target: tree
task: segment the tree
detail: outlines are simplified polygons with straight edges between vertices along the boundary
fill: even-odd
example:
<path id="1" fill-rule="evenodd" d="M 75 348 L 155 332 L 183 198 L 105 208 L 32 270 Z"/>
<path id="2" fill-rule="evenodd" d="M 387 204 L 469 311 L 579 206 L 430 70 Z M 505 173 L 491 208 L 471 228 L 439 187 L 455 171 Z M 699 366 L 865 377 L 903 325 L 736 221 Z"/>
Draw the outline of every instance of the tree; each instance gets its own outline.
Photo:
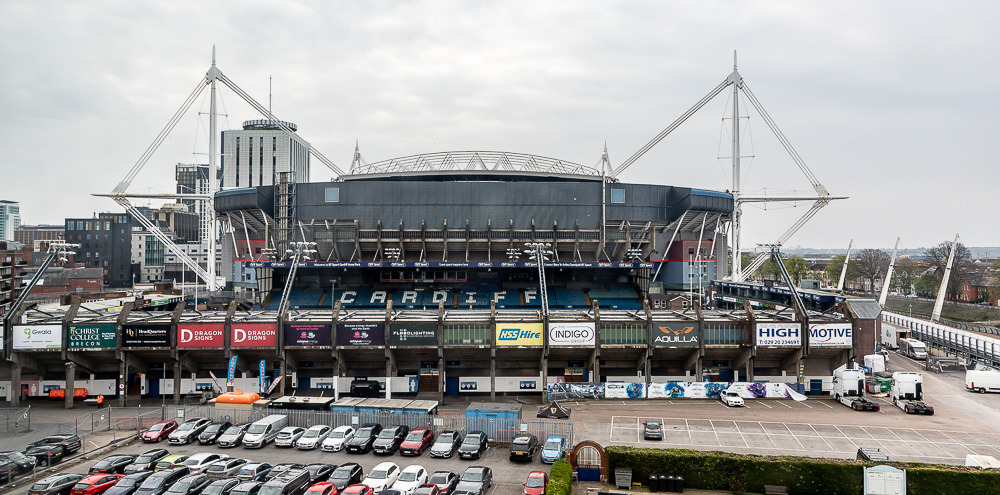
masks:
<path id="1" fill-rule="evenodd" d="M 828 264 L 826 270 L 826 274 L 831 285 L 838 284 L 846 255 L 835 255 Z M 846 281 L 849 281 L 857 279 L 858 273 L 856 266 L 856 261 L 853 257 L 851 261 L 848 265 L 848 270 L 846 276 Z"/>
<path id="2" fill-rule="evenodd" d="M 763 264 L 760 269 L 761 276 L 765 279 L 780 280 L 781 276 L 780 269 L 771 257 Z"/>
<path id="3" fill-rule="evenodd" d="M 926 297 L 934 297 L 936 294 L 940 284 L 940 278 L 935 276 L 933 273 L 925 273 L 916 280 L 914 287 L 917 294 Z"/>
<path id="4" fill-rule="evenodd" d="M 890 255 L 884 251 L 876 249 L 862 249 L 857 255 L 857 269 L 859 274 L 865 279 L 869 280 L 871 289 L 875 290 L 875 281 L 879 279 L 883 279 L 890 262 Z"/>
<path id="5" fill-rule="evenodd" d="M 897 260 L 894 270 L 891 286 L 898 291 L 908 294 L 913 291 L 913 285 L 917 279 L 917 265 L 916 261 L 910 258 L 902 258 Z"/>
<path id="6" fill-rule="evenodd" d="M 952 269 L 947 289 L 947 293 L 951 295 L 953 299 L 957 299 L 960 292 L 962 283 L 970 280 L 974 266 L 971 252 L 962 242 L 956 245 Z M 945 241 L 929 249 L 925 256 L 928 267 L 933 269 L 939 283 L 946 269 L 951 250 L 952 242 Z"/>
<path id="7" fill-rule="evenodd" d="M 787 271 L 792 278 L 795 284 L 798 285 L 803 275 L 808 271 L 809 263 L 799 256 L 794 256 L 784 261 L 785 266 Z"/>
<path id="8" fill-rule="evenodd" d="M 992 263 L 990 270 L 990 274 L 992 279 L 989 285 L 989 289 L 990 293 L 995 299 L 1000 300 L 1000 258 Z"/>

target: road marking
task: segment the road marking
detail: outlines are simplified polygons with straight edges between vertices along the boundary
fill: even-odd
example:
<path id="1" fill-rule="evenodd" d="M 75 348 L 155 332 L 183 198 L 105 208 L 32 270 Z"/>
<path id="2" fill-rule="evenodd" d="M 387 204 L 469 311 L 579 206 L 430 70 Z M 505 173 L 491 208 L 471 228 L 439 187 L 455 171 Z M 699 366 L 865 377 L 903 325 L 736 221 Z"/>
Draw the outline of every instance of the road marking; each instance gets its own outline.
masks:
<path id="1" fill-rule="evenodd" d="M 823 405 L 831 409 L 834 409 L 833 406 L 832 406 L 828 404 L 824 401 L 819 401 L 818 403 Z"/>
<path id="2" fill-rule="evenodd" d="M 685 427 L 687 430 L 689 437 L 689 441 L 692 446 L 694 446 L 693 438 L 688 420 L 687 418 L 684 419 L 685 423 Z"/>
<path id="3" fill-rule="evenodd" d="M 827 446 L 827 448 L 831 450 L 832 452 L 832 447 L 826 440 L 811 424 L 806 424 L 813 430 L 817 437 L 821 439 Z"/>
<path id="4" fill-rule="evenodd" d="M 755 402 L 755 404 L 757 404 L 761 405 L 770 409 L 772 409 L 772 407 L 771 406 L 766 404 L 766 403 L 762 401 L 760 402 Z"/>
<path id="5" fill-rule="evenodd" d="M 776 401 L 776 403 L 781 405 L 787 408 L 791 409 L 792 407 L 782 402 L 778 401 Z"/>

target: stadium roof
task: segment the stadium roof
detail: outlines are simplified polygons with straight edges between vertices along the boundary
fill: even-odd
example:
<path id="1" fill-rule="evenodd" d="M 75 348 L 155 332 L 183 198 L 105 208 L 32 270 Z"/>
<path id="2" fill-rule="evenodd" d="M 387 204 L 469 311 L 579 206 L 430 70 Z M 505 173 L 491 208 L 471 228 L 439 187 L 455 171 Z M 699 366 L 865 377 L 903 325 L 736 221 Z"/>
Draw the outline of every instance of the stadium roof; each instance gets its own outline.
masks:
<path id="1" fill-rule="evenodd" d="M 491 151 L 446 151 L 400 157 L 368 164 L 362 160 L 356 160 L 352 165 L 349 174 L 342 176 L 342 180 L 348 180 L 378 176 L 433 175 L 439 172 L 449 176 L 458 173 L 469 172 L 477 174 L 516 175 L 563 176 L 579 178 L 599 179 L 603 175 L 598 169 L 554 158 L 518 153 Z"/>

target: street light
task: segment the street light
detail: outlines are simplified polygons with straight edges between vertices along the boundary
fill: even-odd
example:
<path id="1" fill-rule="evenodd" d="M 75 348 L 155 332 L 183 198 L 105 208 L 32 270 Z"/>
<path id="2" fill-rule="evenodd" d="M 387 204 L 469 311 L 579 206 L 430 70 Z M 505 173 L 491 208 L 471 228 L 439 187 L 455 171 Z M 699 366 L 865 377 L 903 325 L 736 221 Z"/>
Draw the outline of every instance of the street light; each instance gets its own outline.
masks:
<path id="1" fill-rule="evenodd" d="M 550 249 L 551 243 L 537 243 L 526 243 L 524 253 L 529 255 L 529 258 L 536 260 L 539 274 L 539 280 L 541 293 L 542 309 L 542 316 L 547 318 L 549 311 L 546 282 L 544 271 L 544 262 L 547 258 L 545 257 L 554 253 Z"/>

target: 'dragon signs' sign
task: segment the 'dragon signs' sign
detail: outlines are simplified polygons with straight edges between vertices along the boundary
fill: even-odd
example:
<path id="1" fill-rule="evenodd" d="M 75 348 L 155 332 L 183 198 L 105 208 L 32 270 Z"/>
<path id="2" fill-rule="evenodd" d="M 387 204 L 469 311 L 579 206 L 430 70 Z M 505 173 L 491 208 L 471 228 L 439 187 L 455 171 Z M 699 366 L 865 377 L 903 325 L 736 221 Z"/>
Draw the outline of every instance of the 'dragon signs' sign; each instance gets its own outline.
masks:
<path id="1" fill-rule="evenodd" d="M 284 345 L 289 346 L 332 346 L 332 326 L 328 324 L 304 323 L 284 324 Z"/>
<path id="2" fill-rule="evenodd" d="M 700 342 L 699 339 L 699 324 L 691 322 L 653 322 L 653 342 L 655 346 L 698 346 Z"/>
<path id="3" fill-rule="evenodd" d="M 337 326 L 337 346 L 385 346 L 385 323 L 339 323 Z"/>
<path id="4" fill-rule="evenodd" d="M 211 324 L 178 324 L 177 329 L 177 347 L 224 347 L 224 324 L 218 323 Z"/>
<path id="5" fill-rule="evenodd" d="M 277 344 L 276 324 L 249 323 L 233 323 L 231 327 L 232 336 L 231 347 L 275 347 Z"/>

